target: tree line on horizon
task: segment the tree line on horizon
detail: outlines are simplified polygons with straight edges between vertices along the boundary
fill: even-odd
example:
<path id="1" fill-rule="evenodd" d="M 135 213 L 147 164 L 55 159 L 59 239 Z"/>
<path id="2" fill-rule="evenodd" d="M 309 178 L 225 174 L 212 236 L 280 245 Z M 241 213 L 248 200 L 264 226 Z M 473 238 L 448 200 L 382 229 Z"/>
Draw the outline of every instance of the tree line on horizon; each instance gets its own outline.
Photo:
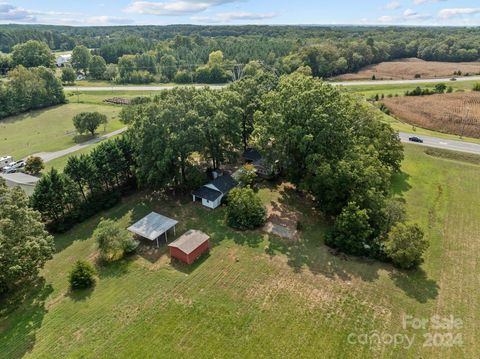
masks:
<path id="1" fill-rule="evenodd" d="M 230 80 L 236 64 L 244 65 L 257 61 L 276 70 L 280 74 L 292 73 L 302 66 L 309 66 L 314 76 L 324 78 L 355 71 L 365 66 L 402 58 L 415 57 L 429 61 L 444 61 L 457 62 L 478 60 L 480 56 L 480 41 L 476 29 L 462 28 L 357 27 L 285 26 L 195 26 L 185 25 L 161 26 L 103 27 L 76 28 L 67 27 L 6 25 L 0 27 L 0 51 L 6 53 L 14 51 L 14 47 L 29 40 L 43 41 L 51 50 L 72 50 L 81 45 L 93 49 L 91 55 L 100 57 L 110 69 L 108 73 L 98 74 L 92 78 L 103 78 L 123 83 L 170 82 L 188 83 L 193 82 L 204 82 L 211 83 Z M 213 75 L 207 72 L 210 54 L 221 51 L 224 60 Z M 0 55 L 0 66 L 4 70 L 19 63 L 7 61 L 8 55 Z"/>

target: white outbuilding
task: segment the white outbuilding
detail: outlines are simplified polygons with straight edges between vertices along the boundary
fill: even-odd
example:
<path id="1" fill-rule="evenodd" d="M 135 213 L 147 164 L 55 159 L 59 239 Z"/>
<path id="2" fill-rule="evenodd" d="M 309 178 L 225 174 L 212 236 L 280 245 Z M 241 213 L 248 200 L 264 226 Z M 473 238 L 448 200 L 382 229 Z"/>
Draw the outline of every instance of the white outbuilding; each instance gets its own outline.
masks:
<path id="1" fill-rule="evenodd" d="M 56 58 L 56 66 L 60 68 L 60 67 L 64 67 L 66 64 L 70 63 L 72 56 L 71 54 L 64 54 L 66 55 L 61 55 Z"/>
<path id="2" fill-rule="evenodd" d="M 201 200 L 203 206 L 212 209 L 218 208 L 221 204 L 223 199 L 228 193 L 228 192 L 239 184 L 229 175 L 224 174 L 218 177 L 214 180 L 198 189 L 192 193 L 193 201 Z"/>

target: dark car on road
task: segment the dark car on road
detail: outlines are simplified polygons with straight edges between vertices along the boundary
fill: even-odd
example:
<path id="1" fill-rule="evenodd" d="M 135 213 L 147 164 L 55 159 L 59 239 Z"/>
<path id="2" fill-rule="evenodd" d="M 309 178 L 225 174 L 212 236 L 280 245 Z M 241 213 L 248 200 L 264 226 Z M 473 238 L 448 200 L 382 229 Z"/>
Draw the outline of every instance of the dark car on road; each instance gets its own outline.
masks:
<path id="1" fill-rule="evenodd" d="M 411 142 L 422 143 L 424 142 L 421 138 L 415 137 L 410 137 L 409 140 Z"/>

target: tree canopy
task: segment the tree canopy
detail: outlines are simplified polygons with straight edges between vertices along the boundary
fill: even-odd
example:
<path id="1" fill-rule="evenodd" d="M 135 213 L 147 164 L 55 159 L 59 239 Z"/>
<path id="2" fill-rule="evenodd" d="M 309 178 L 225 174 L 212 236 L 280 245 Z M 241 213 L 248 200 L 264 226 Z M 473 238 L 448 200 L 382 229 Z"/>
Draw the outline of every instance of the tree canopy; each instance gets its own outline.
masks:
<path id="1" fill-rule="evenodd" d="M 43 223 L 42 224 L 40 213 L 30 208 L 28 204 L 28 198 L 20 188 L 8 189 L 3 181 L 0 177 L 0 293 L 7 291 L 11 289 L 22 282 L 33 280 L 48 259 L 51 259 L 54 252 L 54 244 L 53 237 L 48 234 Z"/>
<path id="2" fill-rule="evenodd" d="M 40 41 L 30 40 L 26 42 L 18 45 L 13 48 L 12 57 L 13 64 L 16 66 L 21 65 L 27 68 L 43 66 L 49 68 L 54 66 L 55 58 L 53 54 L 47 44 Z"/>
<path id="3" fill-rule="evenodd" d="M 81 134 L 86 133 L 90 133 L 93 137 L 95 134 L 95 132 L 101 124 L 107 124 L 107 116 L 102 114 L 98 112 L 83 112 L 76 115 L 73 119 L 73 123 L 77 131 Z"/>

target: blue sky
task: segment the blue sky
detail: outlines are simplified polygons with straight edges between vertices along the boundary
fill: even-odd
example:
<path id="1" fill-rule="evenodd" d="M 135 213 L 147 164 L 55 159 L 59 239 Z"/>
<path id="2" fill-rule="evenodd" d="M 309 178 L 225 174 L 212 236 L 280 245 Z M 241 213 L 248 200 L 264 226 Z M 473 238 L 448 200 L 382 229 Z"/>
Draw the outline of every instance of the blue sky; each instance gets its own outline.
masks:
<path id="1" fill-rule="evenodd" d="M 466 25 L 471 26 L 480 25 L 480 0 L 346 0 L 324 1 L 289 0 L 150 0 L 145 1 L 125 0 L 88 0 L 64 1 L 52 0 L 28 1 L 0 0 L 0 23 L 27 23 L 58 24 L 79 26 L 83 25 L 178 24 L 188 23 L 201 24 L 326 24 L 441 25 Z"/>

